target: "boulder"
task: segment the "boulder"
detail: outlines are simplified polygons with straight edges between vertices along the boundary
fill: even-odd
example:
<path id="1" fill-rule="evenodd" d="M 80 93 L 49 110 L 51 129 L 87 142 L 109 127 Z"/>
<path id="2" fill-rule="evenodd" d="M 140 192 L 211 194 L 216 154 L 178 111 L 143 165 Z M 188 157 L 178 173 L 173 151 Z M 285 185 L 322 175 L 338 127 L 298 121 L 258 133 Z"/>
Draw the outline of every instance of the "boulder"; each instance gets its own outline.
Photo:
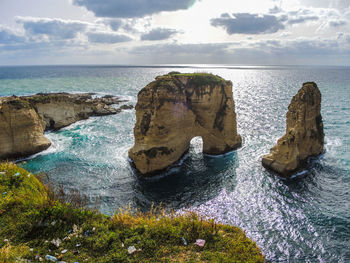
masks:
<path id="1" fill-rule="evenodd" d="M 285 177 L 289 177 L 296 172 L 306 166 L 308 158 L 321 154 L 324 150 L 324 138 L 323 125 L 321 113 L 321 94 L 315 82 L 308 82 L 303 84 L 302 88 L 298 92 L 293 98 L 288 108 L 288 111 L 286 117 L 286 134 L 278 140 L 277 144 L 271 149 L 268 155 L 263 156 L 262 161 L 262 165 L 266 168 L 272 170 Z"/>
<path id="2" fill-rule="evenodd" d="M 241 137 L 237 133 L 235 107 L 232 94 L 232 83 L 218 76 L 203 73 L 187 74 L 173 72 L 166 75 L 157 77 L 155 81 L 151 82 L 139 92 L 136 108 L 136 123 L 134 129 L 135 144 L 129 151 L 129 156 L 137 170 L 144 175 L 152 175 L 179 161 L 189 148 L 191 139 L 197 136 L 201 136 L 203 141 L 203 153 L 213 155 L 223 154 L 235 149 L 241 145 Z"/>

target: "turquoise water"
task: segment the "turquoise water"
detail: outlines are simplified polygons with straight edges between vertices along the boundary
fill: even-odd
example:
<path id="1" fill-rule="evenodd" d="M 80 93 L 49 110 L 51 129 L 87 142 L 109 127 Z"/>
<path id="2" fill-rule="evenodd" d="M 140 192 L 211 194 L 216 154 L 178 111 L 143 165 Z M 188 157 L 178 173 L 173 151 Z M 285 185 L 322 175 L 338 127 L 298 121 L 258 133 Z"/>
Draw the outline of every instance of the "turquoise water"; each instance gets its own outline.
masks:
<path id="1" fill-rule="evenodd" d="M 113 116 L 91 118 L 74 124 L 57 132 L 48 133 L 47 137 L 52 141 L 52 146 L 47 150 L 20 164 L 32 172 L 46 172 L 56 184 L 62 183 L 67 189 L 76 188 L 88 196 L 92 207 L 98 200 L 100 210 L 104 213 L 111 214 L 120 207 L 129 204 L 136 209 L 147 210 L 154 203 L 181 211 L 189 209 L 222 222 L 239 226 L 261 247 L 267 259 L 273 262 L 350 262 L 350 139 L 349 135 L 350 121 L 350 68 L 344 67 L 240 67 L 195 65 L 184 67 L 170 67 L 55 66 L 49 67 L 0 67 L 0 95 L 22 95 L 43 92 L 93 92 L 117 95 L 129 100 L 135 105 L 138 91 L 157 76 L 174 70 L 184 72 L 211 72 L 233 81 L 233 93 L 236 105 L 238 129 L 243 138 L 243 147 L 228 155 L 218 158 L 203 156 L 201 152 L 201 139 L 195 138 L 192 142 L 189 154 L 181 166 L 165 177 L 150 181 L 138 179 L 132 172 L 127 161 L 127 151 L 133 144 L 134 110 L 128 110 Z M 317 159 L 312 160 L 307 175 L 290 180 L 283 180 L 268 172 L 261 165 L 261 156 L 268 152 L 285 130 L 285 114 L 291 99 L 305 81 L 316 81 L 322 93 L 322 110 L 325 132 L 325 153 Z"/>

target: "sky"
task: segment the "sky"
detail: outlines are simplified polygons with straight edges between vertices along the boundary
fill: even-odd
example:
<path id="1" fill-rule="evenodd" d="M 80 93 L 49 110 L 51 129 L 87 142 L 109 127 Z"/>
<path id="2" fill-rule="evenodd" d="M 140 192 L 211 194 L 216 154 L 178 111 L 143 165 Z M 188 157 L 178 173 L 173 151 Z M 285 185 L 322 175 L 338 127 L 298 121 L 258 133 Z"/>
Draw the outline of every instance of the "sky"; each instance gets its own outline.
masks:
<path id="1" fill-rule="evenodd" d="M 246 0 L 240 1 L 228 0 L 45 0 L 0 0 L 0 65 L 113 64 L 134 65 L 157 64 L 220 64 L 243 65 L 350 65 L 350 0 Z"/>

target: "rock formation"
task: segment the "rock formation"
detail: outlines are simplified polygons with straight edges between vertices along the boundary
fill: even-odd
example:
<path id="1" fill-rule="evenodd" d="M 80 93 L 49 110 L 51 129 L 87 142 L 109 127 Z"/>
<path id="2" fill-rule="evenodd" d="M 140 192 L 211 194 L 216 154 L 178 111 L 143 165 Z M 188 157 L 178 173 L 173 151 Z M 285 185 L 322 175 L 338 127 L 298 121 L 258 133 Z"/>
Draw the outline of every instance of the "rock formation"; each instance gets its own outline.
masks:
<path id="1" fill-rule="evenodd" d="M 129 156 L 138 170 L 144 175 L 151 175 L 178 161 L 189 149 L 191 138 L 201 135 L 203 142 L 203 152 L 212 155 L 222 154 L 233 150 L 241 145 L 241 137 L 237 133 L 235 108 L 232 93 L 232 83 L 218 76 L 203 73 L 193 74 L 181 74 L 177 72 L 172 72 L 166 75 L 157 77 L 155 81 L 151 82 L 139 92 L 136 108 L 136 123 L 134 129 L 135 144 L 129 151 Z"/>
<path id="2" fill-rule="evenodd" d="M 124 105 L 117 110 L 107 105 L 120 103 L 120 101 L 117 97 L 111 96 L 107 96 L 100 98 L 93 98 L 91 94 L 51 93 L 53 94 L 39 94 L 31 96 L 17 97 L 16 96 L 0 98 L 0 160 L 9 159 L 14 159 L 27 156 L 41 151 L 47 149 L 51 144 L 49 140 L 43 136 L 44 130 L 57 129 L 64 127 L 82 119 L 86 119 L 90 116 L 98 116 L 111 114 L 115 114 L 128 107 Z"/>
<path id="3" fill-rule="evenodd" d="M 27 102 L 18 98 L 0 99 L 0 159 L 13 158 L 30 155 L 46 149 L 51 145 L 50 141 L 44 137 L 45 123 L 36 112 L 32 106 Z"/>
<path id="4" fill-rule="evenodd" d="M 324 137 L 322 117 L 320 112 L 321 110 L 321 94 L 316 84 L 317 83 L 310 82 L 302 84 L 304 85 L 293 98 L 288 108 L 286 124 L 286 134 L 278 140 L 277 144 L 270 150 L 270 154 L 263 156 L 262 161 L 263 166 L 276 172 L 283 176 L 288 177 L 306 165 L 308 157 L 316 156 L 322 153 L 324 148 Z"/>
<path id="5" fill-rule="evenodd" d="M 41 93 L 31 96 L 22 97 L 22 99 L 28 101 L 35 109 L 40 116 L 46 123 L 46 129 L 54 129 L 56 130 L 69 125 L 79 120 L 86 119 L 91 116 L 100 116 L 113 114 L 117 114 L 117 109 L 110 107 L 111 104 L 118 104 L 120 101 L 116 96 L 107 96 L 100 98 L 92 98 L 92 94 L 79 94 L 57 93 L 53 93 L 45 94 Z"/>

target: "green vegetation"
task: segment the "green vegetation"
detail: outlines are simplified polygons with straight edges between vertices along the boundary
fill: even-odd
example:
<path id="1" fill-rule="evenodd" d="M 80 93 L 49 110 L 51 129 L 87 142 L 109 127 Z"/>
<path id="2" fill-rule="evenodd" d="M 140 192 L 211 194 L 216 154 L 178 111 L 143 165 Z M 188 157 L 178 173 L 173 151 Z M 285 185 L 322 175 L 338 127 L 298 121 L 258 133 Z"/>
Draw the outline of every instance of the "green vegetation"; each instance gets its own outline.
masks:
<path id="1" fill-rule="evenodd" d="M 124 210 L 111 217 L 106 216 L 84 208 L 78 208 L 80 202 L 70 202 L 58 201 L 57 196 L 48 187 L 43 185 L 35 176 L 11 163 L 1 163 L 0 171 L 0 262 L 39 262 L 40 257 L 45 263 L 45 256 L 50 255 L 54 256 L 65 262 L 264 262 L 264 258 L 256 244 L 246 237 L 240 228 L 217 224 L 213 221 L 203 220 L 195 214 L 179 215 L 167 214 L 163 211 L 152 211 L 146 214 Z M 198 238 L 207 240 L 203 248 L 197 247 L 194 243 Z M 137 250 L 130 254 L 127 249 L 132 246 Z M 189 245 L 184 246 L 183 237 Z M 60 252 L 66 250 L 64 254 Z"/>
<path id="2" fill-rule="evenodd" d="M 11 106 L 16 108 L 18 110 L 25 108 L 29 108 L 31 107 L 29 103 L 28 102 L 17 97 L 15 98 L 11 98 L 5 101 L 5 104 L 11 105 Z"/>
<path id="3" fill-rule="evenodd" d="M 49 93 L 45 94 L 46 93 L 40 93 L 35 95 L 25 97 L 21 97 L 26 100 L 33 105 L 35 105 L 39 103 L 45 104 L 60 101 L 67 101 L 71 100 L 68 93 Z"/>
<path id="4" fill-rule="evenodd" d="M 162 76 L 158 76 L 155 83 L 158 84 L 155 86 L 162 86 L 166 87 L 175 88 L 174 81 L 174 77 L 188 77 L 191 79 L 189 80 L 191 85 L 199 86 L 208 85 L 213 86 L 223 84 L 227 81 L 219 76 L 208 73 L 181 73 L 174 71 Z"/>
<path id="5" fill-rule="evenodd" d="M 225 80 L 219 76 L 208 73 L 182 73 L 170 72 L 169 74 L 172 76 L 177 76 L 182 77 L 180 76 L 190 77 L 191 79 L 191 84 L 198 86 L 205 85 L 218 85 L 226 82 L 226 80 Z"/>

